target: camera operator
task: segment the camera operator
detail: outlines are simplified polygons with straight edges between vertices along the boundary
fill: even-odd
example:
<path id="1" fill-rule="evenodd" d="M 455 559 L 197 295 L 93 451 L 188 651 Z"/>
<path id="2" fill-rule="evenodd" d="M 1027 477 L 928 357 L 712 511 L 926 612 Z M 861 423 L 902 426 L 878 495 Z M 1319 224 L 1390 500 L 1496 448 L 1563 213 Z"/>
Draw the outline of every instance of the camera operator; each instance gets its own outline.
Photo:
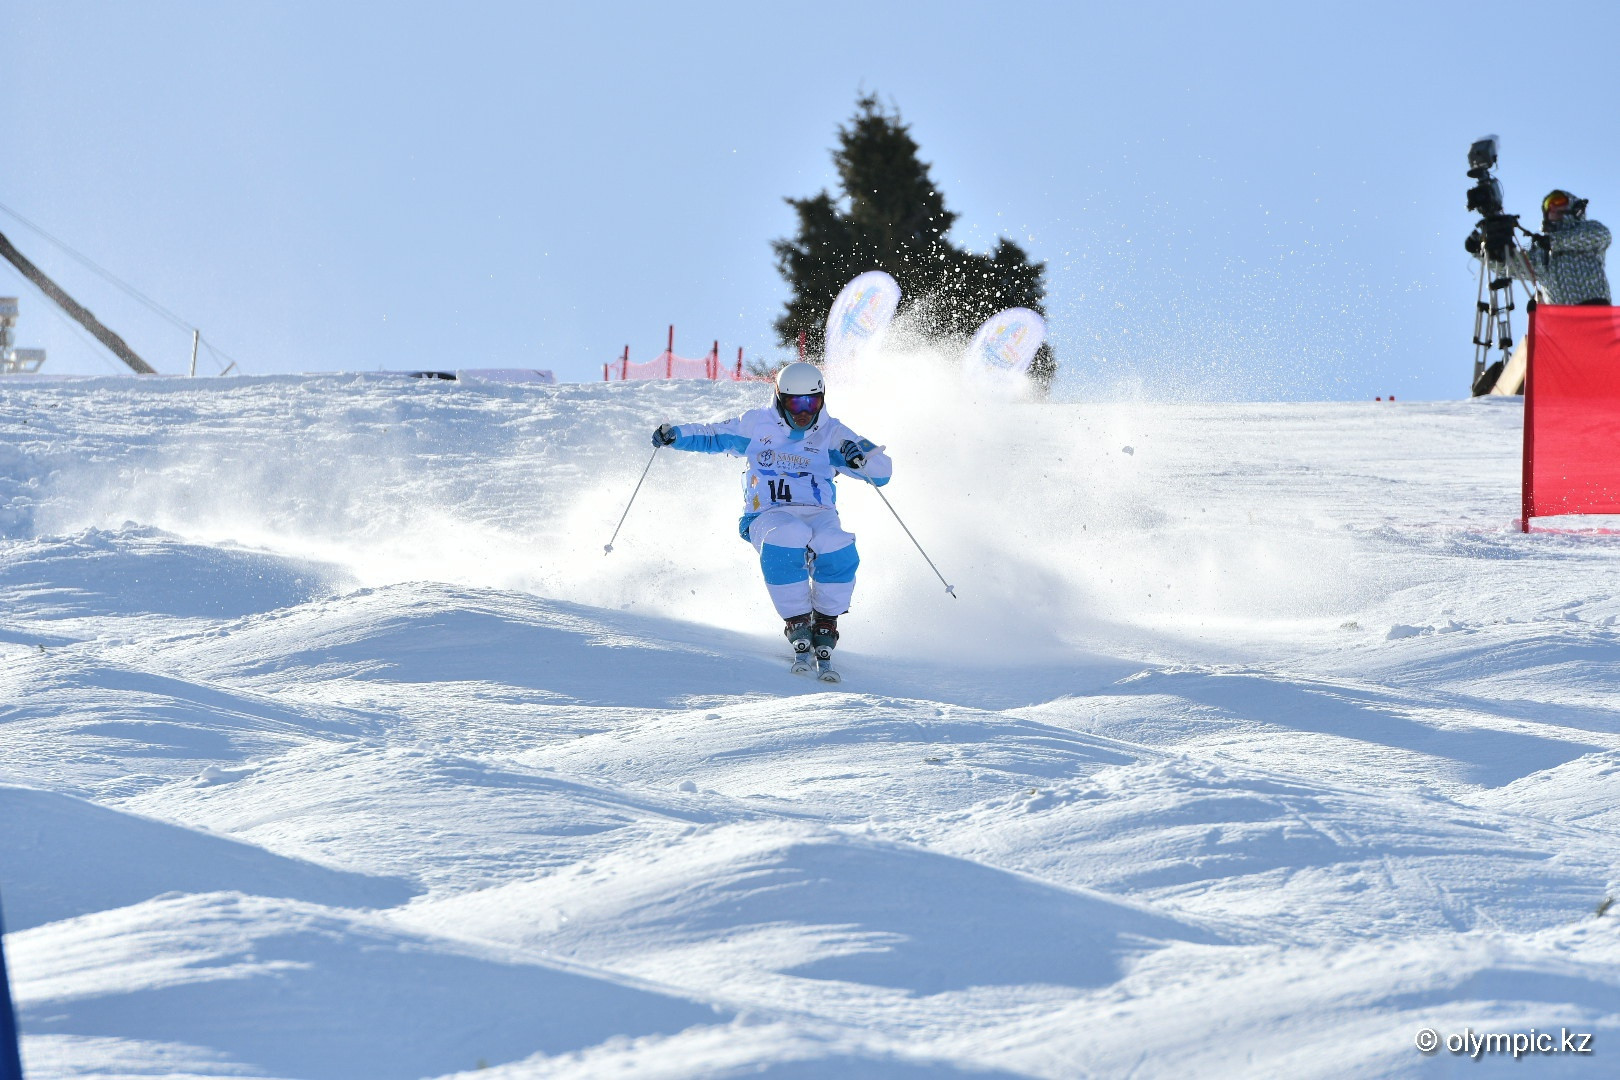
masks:
<path id="1" fill-rule="evenodd" d="M 1603 263 L 1611 238 L 1609 229 L 1600 222 L 1586 219 L 1587 200 L 1577 198 L 1566 191 L 1554 189 L 1543 201 L 1543 233 L 1534 236 L 1528 255 L 1514 246 L 1506 245 L 1499 255 L 1480 228 L 1470 235 L 1464 246 L 1476 257 L 1489 257 L 1491 271 L 1536 284 L 1547 303 L 1565 305 L 1593 304 L 1608 305 L 1612 301 Z"/>
<path id="2" fill-rule="evenodd" d="M 1528 253 L 1510 242 L 1512 225 L 1507 226 L 1508 236 L 1495 236 L 1488 220 L 1465 240 L 1465 248 L 1477 258 L 1486 259 L 1492 275 L 1506 275 L 1536 285 L 1539 298 L 1552 305 L 1608 305 L 1612 302 L 1603 262 L 1611 239 L 1610 230 L 1600 222 L 1586 219 L 1587 201 L 1557 188 L 1543 200 L 1543 232 L 1533 235 Z M 1527 338 L 1520 338 L 1509 359 L 1499 375 L 1488 389 L 1476 388 L 1475 393 L 1516 394 L 1522 392 L 1526 363 Z"/>

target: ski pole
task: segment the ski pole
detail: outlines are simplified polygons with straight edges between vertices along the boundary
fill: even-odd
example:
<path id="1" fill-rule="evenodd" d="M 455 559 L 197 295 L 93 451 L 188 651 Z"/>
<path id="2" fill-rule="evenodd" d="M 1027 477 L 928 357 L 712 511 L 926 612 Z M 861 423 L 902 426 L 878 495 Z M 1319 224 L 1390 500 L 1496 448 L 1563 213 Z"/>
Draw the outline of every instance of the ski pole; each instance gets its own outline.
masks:
<path id="1" fill-rule="evenodd" d="M 604 555 L 611 553 L 613 549 L 613 543 L 642 485 L 658 452 L 663 446 L 655 446 L 647 464 L 617 525 L 610 540 L 604 547 Z"/>
<path id="2" fill-rule="evenodd" d="M 879 487 L 873 485 L 872 489 L 879 495 L 918 550 L 933 571 L 945 586 L 946 592 L 955 599 L 954 586 L 948 583 L 910 531 Z"/>

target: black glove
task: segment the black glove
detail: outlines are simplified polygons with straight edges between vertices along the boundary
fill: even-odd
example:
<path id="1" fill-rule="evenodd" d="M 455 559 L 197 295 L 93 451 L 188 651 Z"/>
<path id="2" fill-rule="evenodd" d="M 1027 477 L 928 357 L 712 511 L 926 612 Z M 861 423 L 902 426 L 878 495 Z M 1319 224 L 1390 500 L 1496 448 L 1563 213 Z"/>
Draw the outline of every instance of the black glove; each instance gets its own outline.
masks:
<path id="1" fill-rule="evenodd" d="M 657 428 L 652 435 L 652 444 L 656 447 L 663 447 L 673 444 L 676 440 L 675 427 L 665 422 Z"/>
<path id="2" fill-rule="evenodd" d="M 1465 249 L 1470 255 L 1479 256 L 1482 247 L 1483 239 L 1479 231 L 1475 230 L 1469 234 L 1465 241 Z"/>
<path id="3" fill-rule="evenodd" d="M 853 470 L 859 470 L 865 463 L 865 454 L 854 440 L 844 440 L 840 446 L 840 452 L 845 460 L 846 467 Z"/>

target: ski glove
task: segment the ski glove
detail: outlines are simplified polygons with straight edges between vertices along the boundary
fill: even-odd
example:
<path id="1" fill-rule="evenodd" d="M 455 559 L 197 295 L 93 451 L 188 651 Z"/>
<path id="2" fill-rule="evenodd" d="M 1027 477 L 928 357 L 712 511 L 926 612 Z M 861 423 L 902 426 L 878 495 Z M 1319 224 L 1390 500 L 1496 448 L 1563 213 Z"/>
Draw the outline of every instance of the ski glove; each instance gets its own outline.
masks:
<path id="1" fill-rule="evenodd" d="M 677 437 L 675 427 L 665 422 L 659 426 L 652 435 L 652 444 L 656 447 L 663 447 L 673 444 Z"/>
<path id="2" fill-rule="evenodd" d="M 858 470 L 864 465 L 865 456 L 859 445 L 854 440 L 845 440 L 841 444 L 839 449 L 849 469 Z"/>

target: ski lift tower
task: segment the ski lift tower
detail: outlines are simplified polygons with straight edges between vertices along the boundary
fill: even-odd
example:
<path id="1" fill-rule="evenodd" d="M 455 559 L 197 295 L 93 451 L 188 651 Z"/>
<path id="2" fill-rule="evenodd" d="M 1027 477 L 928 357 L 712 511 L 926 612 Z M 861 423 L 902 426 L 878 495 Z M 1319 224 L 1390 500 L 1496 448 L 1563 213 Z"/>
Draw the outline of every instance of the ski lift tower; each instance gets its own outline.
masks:
<path id="1" fill-rule="evenodd" d="M 45 361 L 46 353 L 44 349 L 32 348 L 15 348 L 13 344 L 13 330 L 19 314 L 19 300 L 14 297 L 0 297 L 0 375 L 37 372 Z"/>

